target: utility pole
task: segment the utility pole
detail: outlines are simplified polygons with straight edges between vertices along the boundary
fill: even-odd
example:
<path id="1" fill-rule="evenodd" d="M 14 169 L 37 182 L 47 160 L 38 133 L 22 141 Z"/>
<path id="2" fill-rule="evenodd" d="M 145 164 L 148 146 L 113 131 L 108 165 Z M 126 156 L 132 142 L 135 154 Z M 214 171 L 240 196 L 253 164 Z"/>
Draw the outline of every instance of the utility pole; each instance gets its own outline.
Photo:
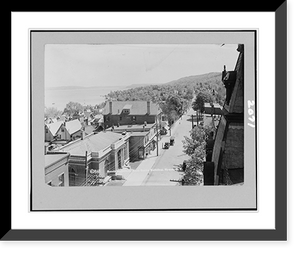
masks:
<path id="1" fill-rule="evenodd" d="M 192 113 L 192 130 L 194 125 L 193 115 Z"/>
<path id="2" fill-rule="evenodd" d="M 88 174 L 88 170 L 87 155 L 87 150 L 85 153 L 85 181 L 87 185 Z"/>
<path id="3" fill-rule="evenodd" d="M 156 131 L 157 143 L 156 148 L 157 146 L 157 157 L 159 154 L 158 141 L 159 129 L 157 119 L 156 117 Z"/>

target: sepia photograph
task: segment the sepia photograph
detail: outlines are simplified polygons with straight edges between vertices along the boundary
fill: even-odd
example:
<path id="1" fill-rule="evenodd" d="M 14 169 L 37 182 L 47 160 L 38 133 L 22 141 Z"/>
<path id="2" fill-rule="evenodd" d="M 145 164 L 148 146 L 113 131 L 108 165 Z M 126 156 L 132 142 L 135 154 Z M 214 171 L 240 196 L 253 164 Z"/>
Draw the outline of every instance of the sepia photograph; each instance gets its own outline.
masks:
<path id="1" fill-rule="evenodd" d="M 255 115 L 256 111 L 255 97 L 256 77 L 256 31 L 191 32 L 192 36 L 196 36 L 196 41 L 186 42 L 185 32 L 177 33 L 175 38 L 173 33 L 125 32 L 39 31 L 32 30 L 31 35 L 32 45 L 31 50 L 38 53 L 38 57 L 31 56 L 33 65 L 40 57 L 43 63 L 42 74 L 36 72 L 43 83 L 38 85 L 43 97 L 39 99 L 39 112 L 43 108 L 43 118 L 38 120 L 40 124 L 43 119 L 42 138 L 44 167 L 43 174 L 43 184 L 48 187 L 65 189 L 69 192 L 88 189 L 102 192 L 120 191 L 137 186 L 141 192 L 150 187 L 173 187 L 179 189 L 187 187 L 197 187 L 197 191 L 201 192 L 209 187 L 216 188 L 225 187 L 238 194 L 240 188 L 251 186 L 251 204 L 256 203 Z M 98 35 L 96 42 L 85 34 Z M 109 37 L 117 35 L 121 38 L 116 42 Z M 87 42 L 78 43 L 78 38 L 88 38 Z M 42 50 L 35 47 L 35 43 L 43 45 Z M 60 43 L 61 37 L 68 38 L 65 43 Z M 169 40 L 155 39 L 163 35 Z M 133 35 L 138 37 L 129 43 Z M 249 76 L 245 81 L 245 70 Z M 238 39 L 250 37 L 247 41 Z M 37 180 L 32 179 L 33 186 Z M 248 60 L 245 64 L 245 53 Z M 33 72 L 37 69 L 32 65 Z M 233 207 L 239 207 L 238 203 Z"/>

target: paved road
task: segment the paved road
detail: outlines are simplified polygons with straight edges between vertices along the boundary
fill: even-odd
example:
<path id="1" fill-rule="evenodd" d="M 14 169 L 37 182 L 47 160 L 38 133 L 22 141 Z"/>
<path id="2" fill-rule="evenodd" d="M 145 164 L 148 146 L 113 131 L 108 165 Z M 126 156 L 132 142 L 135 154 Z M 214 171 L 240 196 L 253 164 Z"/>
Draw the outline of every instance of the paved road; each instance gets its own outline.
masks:
<path id="1" fill-rule="evenodd" d="M 176 180 L 180 179 L 183 173 L 177 170 L 179 165 L 183 163 L 184 160 L 189 158 L 183 151 L 183 144 L 184 136 L 189 136 L 189 132 L 192 126 L 191 116 L 194 112 L 191 108 L 187 113 L 187 114 L 182 116 L 182 119 L 176 122 L 172 128 L 171 135 L 175 137 L 175 144 L 168 149 L 161 149 L 160 154 L 156 159 L 151 169 L 148 173 L 146 178 L 143 182 L 143 185 L 178 185 L 178 183 L 170 181 L 171 179 Z M 161 143 L 168 142 L 170 138 L 170 134 L 162 138 Z"/>

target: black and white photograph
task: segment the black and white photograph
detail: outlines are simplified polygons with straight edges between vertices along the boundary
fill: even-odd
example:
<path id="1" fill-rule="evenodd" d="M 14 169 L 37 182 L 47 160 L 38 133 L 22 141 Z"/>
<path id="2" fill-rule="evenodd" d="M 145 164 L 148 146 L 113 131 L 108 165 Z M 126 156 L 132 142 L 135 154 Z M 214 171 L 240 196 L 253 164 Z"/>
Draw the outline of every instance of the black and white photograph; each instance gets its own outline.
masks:
<path id="1" fill-rule="evenodd" d="M 212 194 L 210 205 L 204 208 L 245 208 L 256 209 L 255 178 L 256 173 L 255 140 L 256 106 L 255 102 L 256 72 L 256 31 L 188 32 L 148 32 L 60 31 L 39 31 L 31 30 L 32 52 L 33 89 L 44 91 L 37 99 L 43 101 L 43 118 L 38 120 L 33 114 L 34 121 L 43 121 L 42 137 L 44 166 L 42 182 L 44 188 L 64 188 L 69 192 L 86 190 L 100 192 L 128 191 L 128 187 L 136 187 L 142 194 L 149 187 L 176 188 L 173 199 L 178 191 L 193 186 L 193 190 L 203 194 L 208 187 L 223 187 L 233 191 L 238 197 L 241 188 L 248 192 L 249 198 L 243 195 L 243 205 L 235 201 L 233 207 L 214 204 Z M 44 83 L 35 82 L 35 73 Z M 34 175 L 31 183 L 35 184 L 38 180 Z M 166 209 L 178 208 L 178 204 L 174 205 Z M 33 95 L 33 103 L 38 102 Z M 246 70 L 248 79 L 244 80 Z M 42 61 L 43 65 L 39 65 L 37 61 Z M 248 59 L 245 64 L 245 53 Z M 39 50 L 38 43 L 43 46 Z M 160 205 L 152 208 L 160 209 Z M 35 89 L 35 83 L 40 87 Z"/>
<path id="2" fill-rule="evenodd" d="M 45 183 L 51 186 L 104 186 L 193 185 L 222 185 L 243 184 L 244 132 L 243 121 L 244 97 L 243 44 L 171 45 L 148 45 L 46 45 L 45 52 Z M 223 140 L 226 146 L 221 148 Z"/>

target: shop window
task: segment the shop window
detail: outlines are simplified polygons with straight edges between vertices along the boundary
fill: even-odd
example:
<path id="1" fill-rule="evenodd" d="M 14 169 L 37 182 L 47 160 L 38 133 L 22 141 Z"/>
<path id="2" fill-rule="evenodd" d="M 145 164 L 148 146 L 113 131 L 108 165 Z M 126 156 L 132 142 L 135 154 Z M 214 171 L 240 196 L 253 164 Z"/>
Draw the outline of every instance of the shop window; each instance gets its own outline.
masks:
<path id="1" fill-rule="evenodd" d="M 117 154 L 118 160 L 118 168 L 121 169 L 122 168 L 121 157 L 121 150 L 119 150 Z"/>
<path id="2" fill-rule="evenodd" d="M 109 161 L 110 160 L 106 159 L 104 165 L 104 169 L 106 174 L 109 170 Z"/>

